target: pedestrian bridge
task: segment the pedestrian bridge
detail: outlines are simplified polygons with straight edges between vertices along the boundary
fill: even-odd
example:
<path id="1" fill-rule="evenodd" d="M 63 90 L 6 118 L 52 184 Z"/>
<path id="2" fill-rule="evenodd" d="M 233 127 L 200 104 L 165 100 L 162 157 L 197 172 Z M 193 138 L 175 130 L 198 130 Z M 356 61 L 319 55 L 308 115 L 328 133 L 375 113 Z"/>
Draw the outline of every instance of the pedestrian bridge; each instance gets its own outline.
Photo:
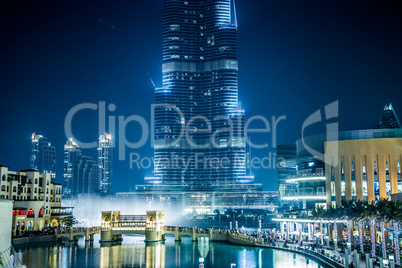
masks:
<path id="1" fill-rule="evenodd" d="M 94 235 L 97 234 L 101 234 L 101 228 L 99 227 L 93 227 L 91 228 L 71 228 L 64 230 L 56 230 L 55 233 L 57 240 L 63 240 L 63 238 L 68 238 L 68 240 L 73 241 L 77 241 L 80 236 L 84 236 L 86 241 L 93 241 Z"/>
<path id="2" fill-rule="evenodd" d="M 221 230 L 190 228 L 185 228 L 177 226 L 164 226 L 164 211 L 147 211 L 147 215 L 123 215 L 118 211 L 107 211 L 102 213 L 102 217 L 101 242 L 114 241 L 120 241 L 123 234 L 132 234 L 145 235 L 145 240 L 149 242 L 158 241 L 164 241 L 167 235 L 173 235 L 176 241 L 181 241 L 183 236 L 189 236 L 194 242 L 200 237 L 208 237 L 210 241 L 226 241 L 227 234 L 227 230 Z"/>

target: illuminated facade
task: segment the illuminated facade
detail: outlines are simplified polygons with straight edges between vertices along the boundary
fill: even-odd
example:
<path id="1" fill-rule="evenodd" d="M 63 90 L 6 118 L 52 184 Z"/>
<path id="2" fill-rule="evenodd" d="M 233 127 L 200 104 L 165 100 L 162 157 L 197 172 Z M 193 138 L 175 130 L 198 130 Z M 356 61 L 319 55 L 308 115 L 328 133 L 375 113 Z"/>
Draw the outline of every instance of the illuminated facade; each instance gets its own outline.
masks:
<path id="1" fill-rule="evenodd" d="M 283 192 L 281 195 L 280 200 L 288 203 L 291 207 L 288 209 L 294 209 L 296 205 L 301 209 L 311 210 L 317 205 L 325 205 L 326 196 L 325 187 L 324 163 L 320 160 L 310 155 L 307 155 L 287 160 L 285 167 L 296 167 L 296 173 L 287 177 L 283 185 Z"/>
<path id="2" fill-rule="evenodd" d="M 77 143 L 71 138 L 69 138 L 66 143 L 64 147 L 64 166 L 63 189 L 63 196 L 76 196 L 82 193 L 91 193 L 99 191 L 99 185 L 98 166 L 94 160 L 90 157 L 83 155 Z"/>
<path id="3" fill-rule="evenodd" d="M 316 197 L 325 200 L 327 205 L 334 206 L 339 206 L 343 200 L 363 200 L 371 202 L 377 200 L 388 198 L 393 194 L 402 193 L 401 171 L 402 129 L 370 129 L 361 130 L 337 132 L 308 136 L 296 142 L 300 157 L 290 161 L 298 164 L 297 177 L 291 177 L 286 180 L 292 183 L 299 177 L 307 177 L 309 180 L 305 182 L 311 184 L 314 180 L 309 179 L 310 175 L 326 178 L 322 181 L 323 185 L 319 185 L 320 189 L 317 188 Z M 285 197 L 294 195 L 297 199 L 303 199 L 300 191 L 286 193 Z M 309 151 L 313 150 L 321 156 L 312 156 Z"/>
<path id="4" fill-rule="evenodd" d="M 170 185 L 162 186 L 156 190 L 148 185 L 136 186 L 136 192 L 122 192 L 116 193 L 116 197 L 131 200 L 137 204 L 142 204 L 154 208 L 166 208 L 170 207 L 178 209 L 177 211 L 184 214 L 191 214 L 195 215 L 202 214 L 211 214 L 217 209 L 223 212 L 226 208 L 243 209 L 263 209 L 272 212 L 277 212 L 278 194 L 276 191 L 262 191 L 262 186 L 256 189 L 256 185 L 249 185 L 229 184 L 216 191 L 191 191 L 186 189 L 185 186 L 177 186 L 174 190 Z"/>
<path id="5" fill-rule="evenodd" d="M 352 131 L 344 133 L 339 140 L 330 140 L 325 143 L 326 181 L 327 205 L 338 206 L 341 204 L 341 200 L 364 200 L 370 202 L 386 198 L 390 198 L 391 194 L 402 193 L 401 167 L 402 137 L 402 129 L 376 129 L 374 130 L 368 130 Z"/>
<path id="6" fill-rule="evenodd" d="M 41 230 L 47 227 L 54 226 L 56 222 L 59 224 L 62 218 L 72 214 L 72 208 L 61 207 L 61 201 L 62 185 L 52 182 L 51 173 L 41 173 L 37 170 L 30 169 L 18 172 L 10 171 L 8 166 L 0 165 L 0 198 L 13 200 L 13 233 L 15 234 L 23 231 L 34 230 Z"/>
<path id="7" fill-rule="evenodd" d="M 105 133 L 99 137 L 98 154 L 99 179 L 100 187 L 100 191 L 103 193 L 110 193 L 111 191 L 112 180 L 113 172 L 113 143 L 112 138 L 110 134 Z"/>
<path id="8" fill-rule="evenodd" d="M 240 107 L 238 100 L 238 86 L 237 75 L 238 71 L 237 52 L 237 25 L 234 0 L 206 1 L 193 0 L 185 1 L 163 0 L 163 87 L 155 89 L 155 120 L 154 147 L 155 165 L 153 182 L 168 185 L 186 185 L 192 190 L 212 190 L 215 186 L 238 183 L 253 183 L 255 178 L 246 175 L 244 125 L 244 112 Z M 225 167 L 215 163 L 225 160 Z"/>
<path id="9" fill-rule="evenodd" d="M 289 187 L 286 182 L 286 181 L 290 175 L 291 176 L 296 175 L 296 165 L 288 163 L 286 162 L 289 160 L 296 158 L 296 145 L 294 144 L 277 144 L 276 150 L 277 148 L 278 167 L 277 169 L 278 187 L 280 197 L 284 195 L 286 191 Z"/>
<path id="10" fill-rule="evenodd" d="M 56 150 L 54 146 L 52 146 L 50 142 L 48 142 L 47 138 L 37 134 L 33 132 L 32 136 L 31 155 L 31 168 L 39 171 L 45 173 L 50 173 L 53 180 L 56 176 Z"/>

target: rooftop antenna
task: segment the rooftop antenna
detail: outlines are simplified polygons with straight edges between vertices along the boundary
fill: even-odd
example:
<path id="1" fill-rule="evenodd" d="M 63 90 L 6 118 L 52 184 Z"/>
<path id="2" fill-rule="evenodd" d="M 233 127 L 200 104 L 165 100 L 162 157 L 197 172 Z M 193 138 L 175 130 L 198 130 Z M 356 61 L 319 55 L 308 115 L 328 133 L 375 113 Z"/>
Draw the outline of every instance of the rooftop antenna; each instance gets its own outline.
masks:
<path id="1" fill-rule="evenodd" d="M 149 73 L 147 73 L 148 76 L 154 88 L 156 87 L 156 86 Z"/>

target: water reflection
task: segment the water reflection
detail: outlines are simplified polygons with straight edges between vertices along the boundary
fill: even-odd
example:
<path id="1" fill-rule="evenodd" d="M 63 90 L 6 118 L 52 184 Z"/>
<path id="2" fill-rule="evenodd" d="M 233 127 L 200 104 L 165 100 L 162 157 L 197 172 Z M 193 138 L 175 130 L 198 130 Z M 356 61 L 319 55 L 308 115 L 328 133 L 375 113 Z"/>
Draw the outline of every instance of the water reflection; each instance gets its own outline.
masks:
<path id="1" fill-rule="evenodd" d="M 205 237 L 200 237 L 197 244 L 198 244 L 198 250 L 201 258 L 206 258 L 209 251 L 209 239 Z"/>
<path id="2" fill-rule="evenodd" d="M 31 268 L 54 267 L 109 267 L 116 268 L 139 267 L 153 268 L 186 267 L 199 267 L 199 258 L 204 258 L 205 267 L 218 267 L 222 268 L 229 267 L 231 263 L 235 263 L 237 267 L 284 267 L 288 268 L 296 267 L 319 268 L 316 263 L 300 255 L 276 250 L 246 247 L 231 245 L 224 243 L 211 242 L 206 238 L 200 238 L 198 242 L 192 242 L 190 237 L 183 237 L 181 242 L 175 242 L 173 237 L 167 237 L 166 243 L 144 243 L 144 237 L 138 236 L 124 236 L 124 240 L 119 243 L 98 243 L 99 237 L 93 242 L 89 243 L 80 238 L 78 242 L 58 244 L 43 244 L 36 246 L 16 248 L 21 251 L 23 263 Z"/>
<path id="3" fill-rule="evenodd" d="M 157 242 L 157 243 L 146 244 L 146 267 L 149 268 L 164 268 L 165 266 L 165 245 L 164 243 Z"/>

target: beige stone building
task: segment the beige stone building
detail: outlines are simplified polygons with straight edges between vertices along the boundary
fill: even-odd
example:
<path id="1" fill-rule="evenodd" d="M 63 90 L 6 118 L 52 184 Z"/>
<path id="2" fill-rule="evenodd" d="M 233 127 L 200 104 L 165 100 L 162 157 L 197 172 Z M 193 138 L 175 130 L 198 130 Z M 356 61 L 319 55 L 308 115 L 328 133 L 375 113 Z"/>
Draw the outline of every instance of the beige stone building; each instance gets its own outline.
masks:
<path id="1" fill-rule="evenodd" d="M 380 138 L 353 139 L 347 140 L 329 141 L 325 142 L 326 186 L 327 205 L 338 206 L 341 204 L 341 200 L 365 200 L 369 202 L 386 198 L 390 198 L 391 194 L 402 193 L 401 172 L 400 168 L 402 149 L 402 137 L 388 137 L 396 135 L 384 135 Z M 395 131 L 386 130 L 387 134 L 396 134 Z M 385 130 L 376 130 L 377 134 Z"/>
<path id="2" fill-rule="evenodd" d="M 61 207 L 61 194 L 62 188 L 60 184 L 52 182 L 50 173 L 40 173 L 39 171 L 31 169 L 18 172 L 10 171 L 8 166 L 0 165 L 0 198 L 13 200 L 13 211 L 12 215 L 13 221 L 12 228 L 14 234 L 24 231 L 31 230 L 41 230 L 44 228 L 59 224 L 61 219 L 66 216 L 72 215 L 72 208 Z"/>

